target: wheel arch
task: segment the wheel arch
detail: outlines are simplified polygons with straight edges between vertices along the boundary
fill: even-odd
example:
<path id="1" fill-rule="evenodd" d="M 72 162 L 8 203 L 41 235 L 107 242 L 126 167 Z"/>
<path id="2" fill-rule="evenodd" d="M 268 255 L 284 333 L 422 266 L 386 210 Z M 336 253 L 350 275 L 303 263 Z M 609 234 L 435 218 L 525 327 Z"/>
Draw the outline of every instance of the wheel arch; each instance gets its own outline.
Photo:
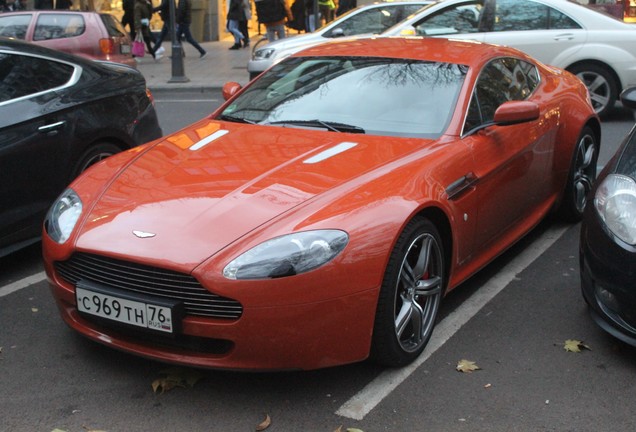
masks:
<path id="1" fill-rule="evenodd" d="M 423 217 L 431 221 L 435 225 L 438 230 L 443 243 L 444 260 L 448 264 L 448 268 L 445 271 L 445 289 L 447 288 L 447 284 L 451 273 L 450 269 L 452 261 L 454 241 L 453 240 L 453 233 L 450 220 L 445 212 L 440 207 L 434 206 L 429 206 L 419 210 L 413 217 L 418 216 Z"/>
<path id="2" fill-rule="evenodd" d="M 573 69 L 580 66 L 589 64 L 597 66 L 603 68 L 609 72 L 614 80 L 617 86 L 617 91 L 619 95 L 623 89 L 623 85 L 621 80 L 618 74 L 612 66 L 600 60 L 594 59 L 582 59 L 584 60 L 579 60 L 569 65 L 564 69 L 571 73 Z"/>

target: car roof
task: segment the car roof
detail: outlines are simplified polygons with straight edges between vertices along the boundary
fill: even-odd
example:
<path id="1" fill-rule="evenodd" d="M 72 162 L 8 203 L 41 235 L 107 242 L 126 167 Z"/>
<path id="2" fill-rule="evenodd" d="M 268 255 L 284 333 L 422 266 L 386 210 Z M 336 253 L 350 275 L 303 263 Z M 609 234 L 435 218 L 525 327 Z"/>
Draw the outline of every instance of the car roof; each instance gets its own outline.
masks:
<path id="1" fill-rule="evenodd" d="M 476 66 L 493 57 L 510 56 L 526 59 L 530 59 L 527 55 L 516 49 L 508 47 L 466 40 L 439 38 L 415 37 L 365 37 L 329 42 L 314 46 L 296 53 L 293 57 L 302 57 L 311 56 L 320 57 L 337 56 L 394 58 L 441 62 Z"/>
<path id="2" fill-rule="evenodd" d="M 106 13 L 100 13 L 93 11 L 63 10 L 54 9 L 50 10 L 23 10 L 11 12 L 3 12 L 0 16 L 24 15 L 43 14 L 48 14 L 55 13 L 53 14 L 86 15 L 106 15 Z"/>

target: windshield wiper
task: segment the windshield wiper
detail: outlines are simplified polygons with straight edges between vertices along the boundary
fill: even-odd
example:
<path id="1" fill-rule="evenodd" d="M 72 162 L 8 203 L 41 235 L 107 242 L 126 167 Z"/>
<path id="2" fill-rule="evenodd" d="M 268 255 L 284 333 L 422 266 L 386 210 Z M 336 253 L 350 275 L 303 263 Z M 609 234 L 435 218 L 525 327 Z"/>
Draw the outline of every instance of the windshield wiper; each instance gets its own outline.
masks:
<path id="1" fill-rule="evenodd" d="M 334 132 L 343 132 L 364 134 L 365 130 L 361 127 L 337 122 L 325 121 L 317 119 L 311 120 L 286 120 L 264 123 L 262 124 L 279 125 L 289 125 L 313 127 L 321 127 Z"/>
<path id="2" fill-rule="evenodd" d="M 254 125 L 258 123 L 251 120 L 246 119 L 246 118 L 224 114 L 220 116 L 221 120 L 223 120 L 240 123 L 246 123 Z"/>

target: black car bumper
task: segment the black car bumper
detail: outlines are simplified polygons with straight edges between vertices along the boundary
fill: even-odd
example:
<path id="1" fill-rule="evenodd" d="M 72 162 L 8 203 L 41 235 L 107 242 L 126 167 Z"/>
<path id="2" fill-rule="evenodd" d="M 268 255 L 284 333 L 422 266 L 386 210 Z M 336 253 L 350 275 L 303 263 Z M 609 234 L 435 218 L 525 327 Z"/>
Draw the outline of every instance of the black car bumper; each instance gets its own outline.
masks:
<path id="1" fill-rule="evenodd" d="M 631 345 L 636 346 L 636 249 L 623 243 L 608 232 L 591 204 L 586 210 L 581 230 L 580 249 L 580 264 L 581 282 L 583 295 L 590 308 L 592 317 L 600 327 L 617 338 Z"/>

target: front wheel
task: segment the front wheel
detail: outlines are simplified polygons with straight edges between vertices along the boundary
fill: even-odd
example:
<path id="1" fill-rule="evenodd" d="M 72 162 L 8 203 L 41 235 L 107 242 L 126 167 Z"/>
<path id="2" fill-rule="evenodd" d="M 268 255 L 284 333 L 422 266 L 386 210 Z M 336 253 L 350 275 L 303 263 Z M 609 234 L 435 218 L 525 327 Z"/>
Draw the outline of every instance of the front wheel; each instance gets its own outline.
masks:
<path id="1" fill-rule="evenodd" d="M 409 222 L 396 243 L 387 267 L 379 295 L 372 341 L 372 357 L 379 363 L 390 366 L 400 366 L 410 363 L 420 355 L 431 336 L 435 323 L 440 302 L 444 292 L 445 282 L 445 268 L 443 246 L 437 228 L 427 219 L 419 217 Z"/>
<path id="2" fill-rule="evenodd" d="M 121 152 L 121 148 L 114 144 L 106 142 L 102 142 L 91 146 L 79 159 L 74 168 L 72 176 L 74 178 L 78 176 L 92 165 L 117 153 Z"/>
<path id="3" fill-rule="evenodd" d="M 600 116 L 606 115 L 613 107 L 617 99 L 619 86 L 614 77 L 607 68 L 594 64 L 586 63 L 576 65 L 568 70 L 574 74 L 585 84 L 588 89 L 595 112 Z"/>
<path id="4" fill-rule="evenodd" d="M 596 136 L 590 127 L 586 125 L 583 129 L 578 139 L 575 149 L 560 210 L 560 214 L 565 221 L 576 222 L 580 220 L 583 214 L 591 190 L 596 177 L 599 148 Z"/>

